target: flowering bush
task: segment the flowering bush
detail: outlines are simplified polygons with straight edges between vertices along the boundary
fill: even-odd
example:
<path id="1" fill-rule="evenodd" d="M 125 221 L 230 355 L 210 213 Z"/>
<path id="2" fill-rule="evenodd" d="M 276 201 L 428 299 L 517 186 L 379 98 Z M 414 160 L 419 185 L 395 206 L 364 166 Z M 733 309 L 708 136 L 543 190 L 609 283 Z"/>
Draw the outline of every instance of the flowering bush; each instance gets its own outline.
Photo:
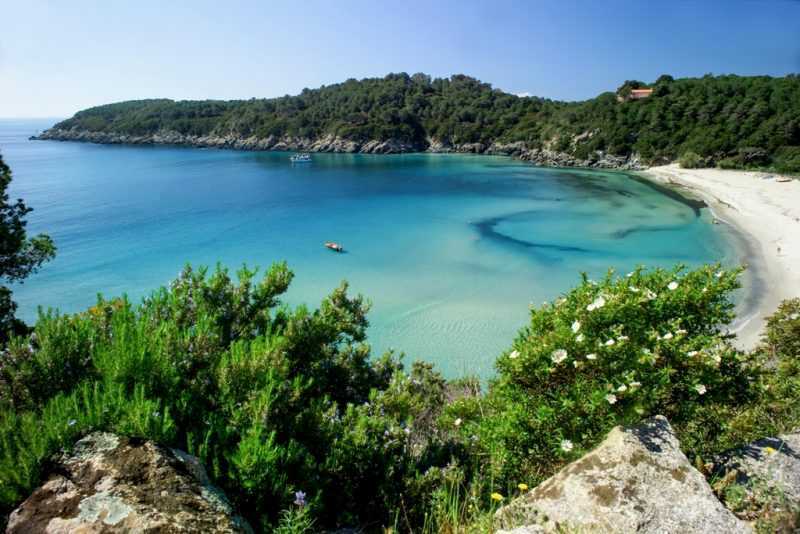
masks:
<path id="1" fill-rule="evenodd" d="M 578 457 L 604 437 L 613 425 L 634 423 L 650 415 L 663 414 L 675 425 L 691 420 L 705 405 L 738 404 L 754 394 L 753 377 L 755 372 L 750 358 L 730 347 L 724 328 L 733 318 L 733 306 L 728 295 L 737 287 L 738 270 L 726 271 L 712 265 L 689 273 L 680 268 L 647 272 L 640 269 L 621 277 L 610 273 L 598 283 L 584 276 L 579 286 L 551 304 L 532 310 L 530 325 L 521 331 L 511 350 L 497 360 L 498 373 L 486 401 L 491 408 L 490 415 L 467 426 L 466 431 L 480 435 L 482 446 L 492 451 L 492 467 L 503 479 L 512 480 L 520 473 L 532 473 L 534 478 L 550 474 L 558 464 Z"/>

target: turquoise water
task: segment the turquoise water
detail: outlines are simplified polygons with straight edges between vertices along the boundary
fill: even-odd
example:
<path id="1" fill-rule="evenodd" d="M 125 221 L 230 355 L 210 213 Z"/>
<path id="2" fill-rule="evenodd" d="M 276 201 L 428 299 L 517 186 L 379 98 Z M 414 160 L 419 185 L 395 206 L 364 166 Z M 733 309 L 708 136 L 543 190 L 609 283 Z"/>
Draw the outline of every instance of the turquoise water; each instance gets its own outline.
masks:
<path id="1" fill-rule="evenodd" d="M 126 293 L 135 301 L 174 278 L 185 263 L 263 266 L 285 259 L 297 275 L 287 297 L 288 302 L 315 304 L 343 279 L 372 300 L 370 340 L 376 353 L 394 347 L 409 357 L 433 361 L 448 377 L 472 373 L 490 376 L 495 356 L 507 347 L 527 318 L 529 304 L 550 300 L 577 283 L 581 270 L 598 278 L 611 266 L 624 272 L 639 264 L 669 266 L 681 261 L 691 265 L 718 260 L 733 264 L 735 255 L 724 227 L 711 225 L 709 212 L 620 173 L 541 169 L 504 157 L 423 154 L 390 156 L 315 154 L 311 165 L 290 165 L 287 153 L 261 153 L 162 147 L 127 147 L 26 140 L 54 121 L 0 121 L 0 150 L 14 172 L 11 197 L 22 196 L 35 210 L 30 216 L 30 230 L 50 232 L 59 249 L 57 258 L 15 291 L 22 318 L 34 321 L 38 305 L 52 306 L 69 313 L 93 305 L 97 292 L 109 296 Z M 334 254 L 321 245 L 329 239 L 343 243 L 348 253 Z"/>

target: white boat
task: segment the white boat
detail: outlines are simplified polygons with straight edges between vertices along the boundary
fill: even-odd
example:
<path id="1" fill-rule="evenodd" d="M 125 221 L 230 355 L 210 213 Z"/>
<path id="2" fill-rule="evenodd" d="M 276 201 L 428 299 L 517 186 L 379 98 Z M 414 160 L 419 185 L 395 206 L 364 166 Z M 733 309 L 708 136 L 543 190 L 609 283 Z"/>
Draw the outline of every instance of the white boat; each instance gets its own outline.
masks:
<path id="1" fill-rule="evenodd" d="M 307 153 L 303 153 L 299 154 L 291 155 L 290 159 L 292 163 L 309 163 L 313 160 L 311 160 L 311 156 Z"/>

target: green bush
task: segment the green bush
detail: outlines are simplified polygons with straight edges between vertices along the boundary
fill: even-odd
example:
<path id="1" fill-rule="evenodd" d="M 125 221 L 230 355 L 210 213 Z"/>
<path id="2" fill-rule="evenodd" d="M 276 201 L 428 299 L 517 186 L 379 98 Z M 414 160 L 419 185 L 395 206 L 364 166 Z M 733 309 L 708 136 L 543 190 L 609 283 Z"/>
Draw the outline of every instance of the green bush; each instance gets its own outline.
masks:
<path id="1" fill-rule="evenodd" d="M 497 359 L 497 375 L 484 395 L 477 379 L 444 380 L 428 363 L 415 362 L 408 371 L 392 353 L 373 359 L 365 342 L 367 302 L 348 295 L 344 282 L 314 310 L 288 307 L 279 300 L 293 278 L 285 264 L 276 264 L 256 283 L 255 272 L 243 268 L 235 281 L 226 270 L 185 269 L 169 287 L 158 290 L 137 306 L 124 299 L 103 300 L 81 314 L 40 313 L 34 334 L 10 340 L 0 361 L 0 506 L 7 512 L 40 483 L 46 460 L 88 432 L 102 430 L 151 439 L 196 454 L 238 509 L 260 530 L 296 533 L 358 525 L 412 532 L 483 532 L 490 528 L 493 511 L 598 443 L 614 424 L 631 424 L 656 413 L 670 418 L 686 454 L 702 463 L 714 453 L 800 425 L 800 300 L 788 301 L 769 319 L 762 347 L 749 355 L 731 348 L 725 329 L 733 317 L 732 293 L 738 286 L 738 271 L 709 266 L 694 270 L 637 270 L 621 278 L 610 273 L 598 283 L 586 278 L 563 297 L 532 311 L 530 324 L 521 330 L 512 350 Z"/>
<path id="2" fill-rule="evenodd" d="M 785 173 L 795 175 L 800 175 L 800 147 L 796 146 L 785 146 L 778 150 L 775 155 L 773 164 L 777 172 Z"/>
<path id="3" fill-rule="evenodd" d="M 782 302 L 774 314 L 767 318 L 766 328 L 762 338 L 762 349 L 770 357 L 787 361 L 800 360 L 800 297 Z"/>
<path id="4" fill-rule="evenodd" d="M 465 425 L 465 432 L 477 434 L 499 478 L 509 483 L 539 481 L 565 462 L 574 459 L 598 443 L 614 425 L 635 423 L 647 416 L 663 414 L 678 428 L 702 415 L 707 406 L 737 406 L 758 394 L 751 379 L 756 370 L 749 357 L 731 348 L 722 329 L 733 317 L 730 293 L 738 287 L 737 270 L 725 271 L 711 265 L 689 273 L 680 268 L 647 272 L 637 270 L 624 277 L 614 277 L 611 273 L 598 283 L 584 277 L 580 285 L 550 305 L 532 311 L 530 325 L 520 332 L 512 351 L 498 358 L 497 373 L 487 399 L 491 414 Z"/>
<path id="5" fill-rule="evenodd" d="M 705 164 L 703 160 L 697 153 L 689 151 L 682 154 L 678 160 L 679 166 L 686 169 L 692 169 L 705 167 Z"/>
<path id="6" fill-rule="evenodd" d="M 320 526 L 392 523 L 394 511 L 405 506 L 407 517 L 423 517 L 426 496 L 418 491 L 417 476 L 437 462 L 447 465 L 448 435 L 436 431 L 436 420 L 444 400 L 445 382 L 430 366 L 416 363 L 408 374 L 393 354 L 372 360 L 365 339 L 367 303 L 360 297 L 349 297 L 345 283 L 324 300 L 318 310 L 286 307 L 279 299 L 293 277 L 285 264 L 275 264 L 257 284 L 254 271 L 241 269 L 236 283 L 223 268 L 213 273 L 186 268 L 170 287 L 160 289 L 136 307 L 124 299 L 102 300 L 84 313 L 71 316 L 41 313 L 33 335 L 11 340 L 0 363 L 0 502 L 5 510 L 14 505 L 39 483 L 43 460 L 94 429 L 144 437 L 184 449 L 200 457 L 215 480 L 252 522 L 268 530 L 282 521 L 280 528 L 297 530 L 312 516 Z M 307 494 L 307 507 L 301 517 L 290 511 L 297 491 Z M 404 495 L 414 493 L 420 498 L 404 500 Z"/>

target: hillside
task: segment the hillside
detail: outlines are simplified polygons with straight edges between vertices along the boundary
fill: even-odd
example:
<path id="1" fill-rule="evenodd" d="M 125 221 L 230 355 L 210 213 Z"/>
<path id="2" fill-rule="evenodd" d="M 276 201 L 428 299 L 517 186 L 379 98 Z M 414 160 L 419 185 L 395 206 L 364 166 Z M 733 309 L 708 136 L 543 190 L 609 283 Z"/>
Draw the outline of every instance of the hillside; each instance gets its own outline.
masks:
<path id="1" fill-rule="evenodd" d="M 783 172 L 800 172 L 800 77 L 794 74 L 783 78 L 727 76 L 677 79 L 662 75 L 653 85 L 652 97 L 622 102 L 610 91 L 587 101 L 571 103 L 511 95 L 465 75 L 442 79 L 402 73 L 379 78 L 350 81 L 279 98 L 230 101 L 175 101 L 164 99 L 122 102 L 87 109 L 45 131 L 39 138 L 116 143 L 181 144 L 246 149 L 392 153 L 421 150 L 508 153 L 543 164 L 619 167 L 671 162 L 689 151 L 698 154 L 702 165 L 737 168 L 770 167 Z M 644 86 L 641 82 L 628 81 L 621 89 Z"/>

